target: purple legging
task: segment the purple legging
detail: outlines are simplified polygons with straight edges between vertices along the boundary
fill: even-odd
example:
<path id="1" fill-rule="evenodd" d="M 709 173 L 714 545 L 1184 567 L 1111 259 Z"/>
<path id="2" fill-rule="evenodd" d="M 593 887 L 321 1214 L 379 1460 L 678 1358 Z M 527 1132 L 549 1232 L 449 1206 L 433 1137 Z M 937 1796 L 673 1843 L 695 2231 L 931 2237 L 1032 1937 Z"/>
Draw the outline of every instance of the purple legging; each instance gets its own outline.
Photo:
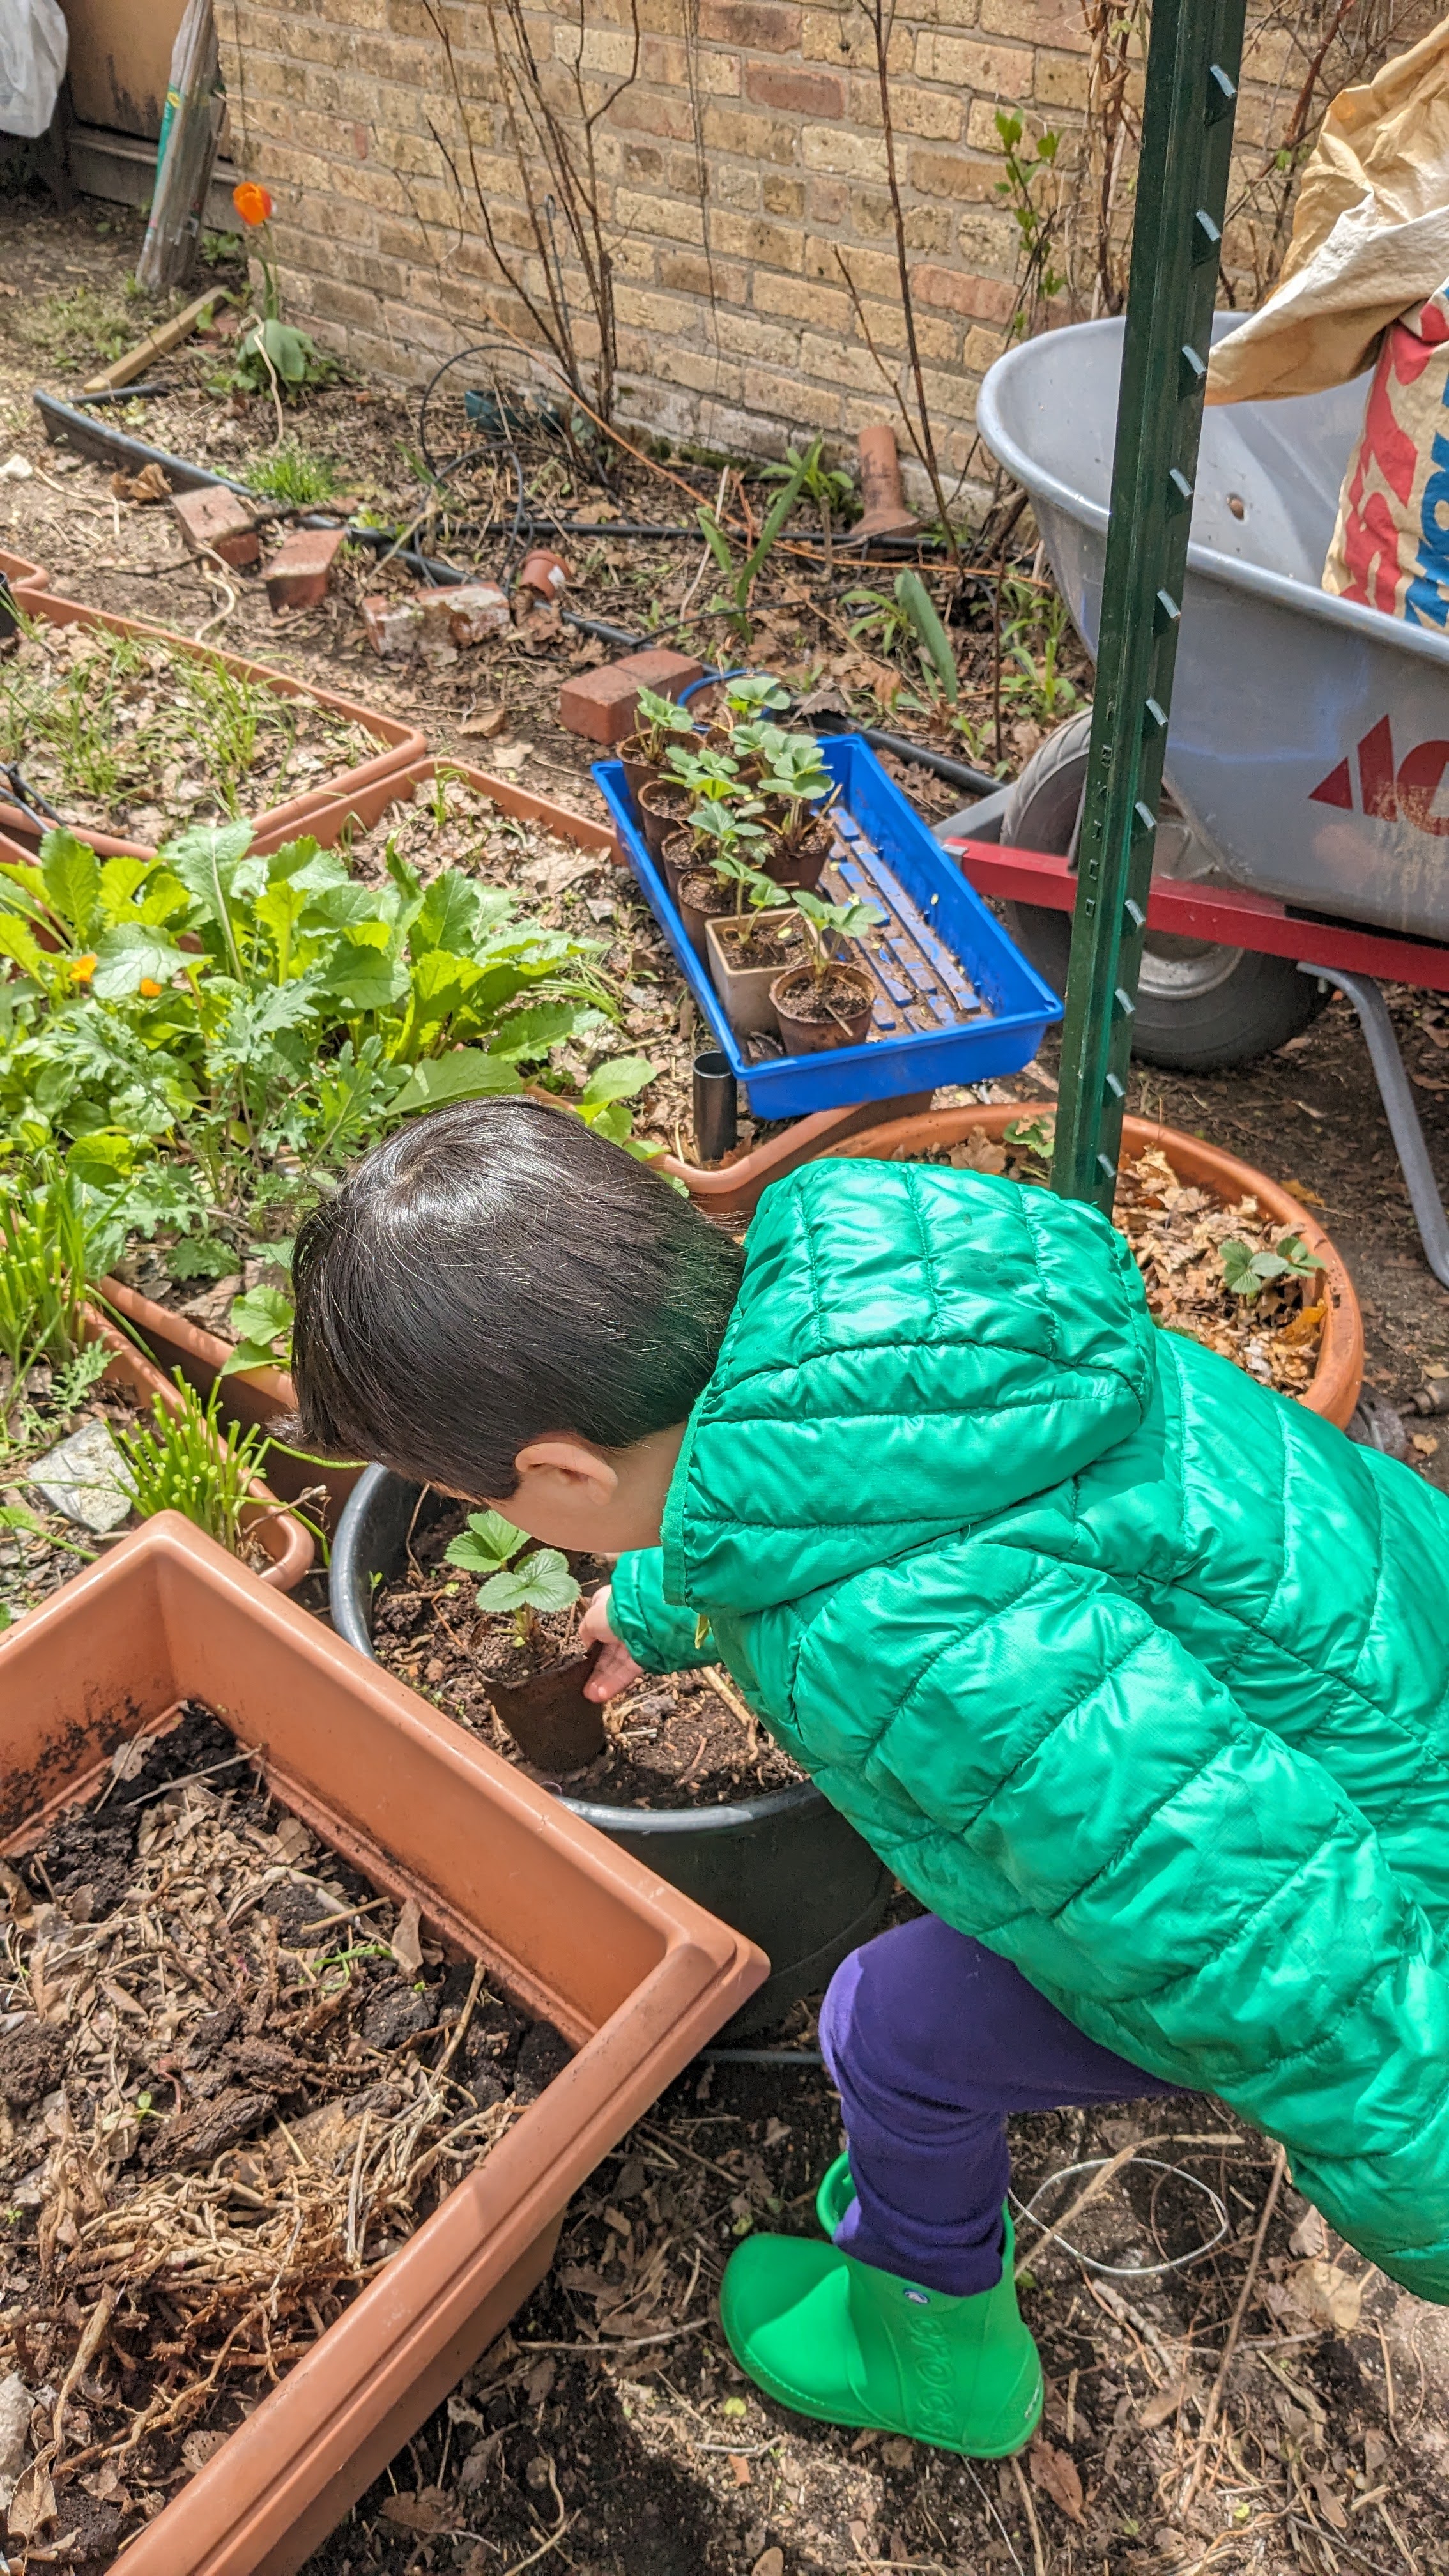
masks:
<path id="1" fill-rule="evenodd" d="M 831 1982 L 820 2017 L 821 2046 L 841 2100 L 856 2198 L 836 2233 L 836 2243 L 865 2263 L 953 2296 L 980 2292 L 1001 2279 L 1004 2236 L 1002 2214 L 1010 2171 L 1006 2114 L 1164 2095 L 1178 2090 L 1089 2039 L 1033 1988 L 1014 1966 L 929 1914 L 888 1931 L 849 1955 Z"/>

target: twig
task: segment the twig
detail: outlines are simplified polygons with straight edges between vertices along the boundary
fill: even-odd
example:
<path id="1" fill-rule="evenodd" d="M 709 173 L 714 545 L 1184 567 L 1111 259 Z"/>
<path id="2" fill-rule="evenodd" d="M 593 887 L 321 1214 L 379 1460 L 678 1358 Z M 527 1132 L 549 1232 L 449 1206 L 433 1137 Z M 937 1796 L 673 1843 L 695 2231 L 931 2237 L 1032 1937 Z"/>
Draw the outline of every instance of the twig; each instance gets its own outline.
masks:
<path id="1" fill-rule="evenodd" d="M 521 2571 L 531 2566 L 555 2548 L 577 2518 L 576 2514 L 569 2517 L 536 2549 L 524 2558 L 513 2563 L 512 2567 L 503 2572 L 503 2576 L 521 2576 Z"/>
<path id="2" fill-rule="evenodd" d="M 1205 2407 L 1194 2455 L 1179 2503 L 1179 2513 L 1186 2511 L 1194 2496 L 1205 2464 L 1208 2447 L 1237 2348 L 1240 2332 L 1250 2302 L 1268 2230 L 1286 2174 L 1286 2151 L 1281 2145 L 1277 2148 L 1270 2180 L 1251 2249 L 1248 2265 L 1233 2316 L 1219 2369 Z"/>
<path id="3" fill-rule="evenodd" d="M 123 1802 L 121 1813 L 137 1806 L 154 1803 L 178 1790 L 258 1758 L 253 1751 L 245 1750 L 233 1756 L 153 1788 L 139 1797 Z"/>
<path id="4" fill-rule="evenodd" d="M 597 2342 L 518 2341 L 518 2350 L 548 2352 L 563 2352 L 607 2357 L 611 2353 L 638 2349 L 671 2341 L 691 2332 L 706 2329 L 711 2321 L 706 2317 L 692 2320 L 680 2326 L 634 2338 L 604 2338 Z"/>
<path id="5" fill-rule="evenodd" d="M 237 604 L 237 596 L 223 573 L 213 573 L 206 563 L 200 561 L 198 568 L 206 583 L 220 588 L 225 594 L 224 604 L 194 632 L 193 642 L 200 643 L 232 614 Z"/>
<path id="6" fill-rule="evenodd" d="M 758 1722 L 746 1704 L 729 1682 L 725 1680 L 717 1666 L 705 1668 L 703 1677 L 709 1686 L 739 1720 L 753 1731 L 757 1729 Z"/>
<path id="7" fill-rule="evenodd" d="M 1013 2455 L 1010 2463 L 1028 2524 L 1032 2548 L 1035 2576 L 1045 2576 L 1045 2562 L 1039 2525 L 1026 2476 L 1019 2455 Z"/>

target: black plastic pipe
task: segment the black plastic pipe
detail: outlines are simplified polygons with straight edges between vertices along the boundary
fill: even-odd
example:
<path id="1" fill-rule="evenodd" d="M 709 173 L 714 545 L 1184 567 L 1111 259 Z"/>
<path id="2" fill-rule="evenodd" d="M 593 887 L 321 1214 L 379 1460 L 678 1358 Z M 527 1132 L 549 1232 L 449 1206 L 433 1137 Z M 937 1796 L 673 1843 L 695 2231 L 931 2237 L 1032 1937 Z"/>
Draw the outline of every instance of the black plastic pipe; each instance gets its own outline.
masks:
<path id="1" fill-rule="evenodd" d="M 703 1166 L 719 1164 L 735 1148 L 738 1138 L 738 1099 L 736 1079 L 725 1055 L 721 1050 L 709 1049 L 696 1054 L 693 1066 L 693 1114 L 696 1148 Z"/>

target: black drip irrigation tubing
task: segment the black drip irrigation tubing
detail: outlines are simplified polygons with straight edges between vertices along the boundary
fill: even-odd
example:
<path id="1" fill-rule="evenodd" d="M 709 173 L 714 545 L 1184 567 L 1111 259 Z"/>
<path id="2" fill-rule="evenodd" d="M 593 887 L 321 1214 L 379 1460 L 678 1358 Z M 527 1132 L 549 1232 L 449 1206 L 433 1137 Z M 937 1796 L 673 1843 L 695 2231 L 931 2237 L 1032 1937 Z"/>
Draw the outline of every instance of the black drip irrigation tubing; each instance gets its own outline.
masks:
<path id="1" fill-rule="evenodd" d="M 95 461 L 139 467 L 154 463 L 164 470 L 174 489 L 224 488 L 251 502 L 266 500 L 238 479 L 194 464 L 105 423 L 37 387 L 33 397 L 51 441 L 66 444 Z M 995 792 L 1001 781 L 894 734 L 866 728 L 863 737 L 873 747 L 921 767 L 963 791 L 980 796 Z M 381 554 L 394 555 L 413 573 L 436 587 L 457 586 L 475 576 L 447 562 L 398 545 L 396 533 L 347 523 L 347 537 Z M 565 624 L 622 651 L 644 651 L 655 639 L 563 607 L 560 615 Z M 336 513 L 316 512 L 297 513 L 299 525 L 310 527 L 336 526 Z M 579 533 L 553 523 L 526 522 L 537 533 Z M 623 533 L 617 525 L 600 533 Z M 695 534 L 693 530 L 666 533 Z"/>

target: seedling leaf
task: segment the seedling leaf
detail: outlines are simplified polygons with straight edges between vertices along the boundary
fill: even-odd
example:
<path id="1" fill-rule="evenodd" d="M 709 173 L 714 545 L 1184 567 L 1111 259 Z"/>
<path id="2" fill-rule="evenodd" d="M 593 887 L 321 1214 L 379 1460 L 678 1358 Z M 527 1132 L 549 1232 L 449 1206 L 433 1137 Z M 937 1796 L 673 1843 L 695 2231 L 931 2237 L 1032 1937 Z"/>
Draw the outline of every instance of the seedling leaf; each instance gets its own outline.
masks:
<path id="1" fill-rule="evenodd" d="M 516 1093 L 523 1087 L 515 1065 L 498 1055 L 478 1049 L 459 1049 L 420 1064 L 390 1106 L 398 1115 L 456 1100 Z"/>
<path id="2" fill-rule="evenodd" d="M 466 1529 L 453 1539 L 445 1552 L 445 1561 L 469 1571 L 491 1575 L 504 1569 L 523 1544 L 525 1534 L 498 1512 L 488 1510 L 469 1515 Z"/>

